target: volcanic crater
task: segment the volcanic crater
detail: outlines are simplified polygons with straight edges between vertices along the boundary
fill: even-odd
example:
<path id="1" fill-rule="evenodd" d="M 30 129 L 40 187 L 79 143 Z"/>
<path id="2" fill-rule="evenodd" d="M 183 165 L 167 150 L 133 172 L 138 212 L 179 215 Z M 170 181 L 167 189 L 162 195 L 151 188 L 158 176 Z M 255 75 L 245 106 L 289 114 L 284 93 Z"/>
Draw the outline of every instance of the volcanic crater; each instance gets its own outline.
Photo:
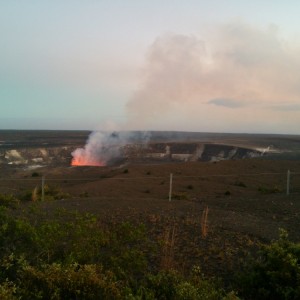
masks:
<path id="1" fill-rule="evenodd" d="M 199 161 L 212 162 L 223 160 L 275 156 L 279 154 L 292 155 L 298 157 L 300 152 L 299 137 L 268 135 L 217 134 L 202 133 L 162 132 L 150 132 L 150 138 L 144 141 L 138 138 L 128 140 L 119 144 L 117 139 L 113 145 L 100 144 L 100 151 L 95 151 L 101 160 L 101 152 L 104 147 L 107 154 L 114 152 L 114 155 L 109 156 L 105 164 L 108 165 L 114 165 L 128 163 L 153 163 Z M 70 166 L 73 158 L 72 153 L 80 147 L 84 148 L 90 132 L 74 131 L 0 131 L 0 166 L 8 165 L 28 167 L 32 168 L 40 166 Z"/>

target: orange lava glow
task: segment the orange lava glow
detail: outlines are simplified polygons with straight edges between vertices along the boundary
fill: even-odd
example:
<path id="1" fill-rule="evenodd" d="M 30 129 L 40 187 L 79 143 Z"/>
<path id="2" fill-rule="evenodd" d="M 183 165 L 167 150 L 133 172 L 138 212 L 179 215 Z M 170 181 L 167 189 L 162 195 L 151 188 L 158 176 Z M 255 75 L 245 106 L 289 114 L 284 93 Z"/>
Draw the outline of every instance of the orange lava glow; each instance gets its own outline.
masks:
<path id="1" fill-rule="evenodd" d="M 105 164 L 101 162 L 97 161 L 87 160 L 83 158 L 73 158 L 71 164 L 71 166 L 105 166 Z"/>

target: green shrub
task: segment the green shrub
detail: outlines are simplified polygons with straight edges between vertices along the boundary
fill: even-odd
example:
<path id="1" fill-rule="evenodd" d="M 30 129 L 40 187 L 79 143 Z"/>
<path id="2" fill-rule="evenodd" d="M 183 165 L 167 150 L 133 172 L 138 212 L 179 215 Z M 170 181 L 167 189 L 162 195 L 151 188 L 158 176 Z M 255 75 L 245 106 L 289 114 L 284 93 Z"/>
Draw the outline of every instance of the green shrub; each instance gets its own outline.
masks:
<path id="1" fill-rule="evenodd" d="M 4 280 L 6 281 L 0 283 L 0 299 L 3 300 L 18 300 L 22 298 L 16 296 L 17 287 L 16 286 L 14 283 L 7 280 Z"/>
<path id="2" fill-rule="evenodd" d="M 153 274 L 148 275 L 148 283 L 147 281 L 148 288 L 154 292 L 155 299 L 175 299 L 177 285 L 180 283 L 181 279 L 178 273 L 174 271 L 170 270 L 171 271 L 166 271 L 158 273 L 157 275 L 153 275 Z"/>
<path id="3" fill-rule="evenodd" d="M 216 284 L 202 275 L 200 268 L 194 268 L 192 273 L 188 277 L 175 270 L 160 271 L 158 261 L 161 257 L 157 256 L 159 244 L 151 240 L 144 224 L 133 224 L 129 222 L 115 222 L 115 218 L 110 222 L 102 223 L 93 214 L 85 214 L 73 213 L 60 209 L 51 218 L 44 212 L 38 210 L 39 203 L 32 205 L 33 209 L 21 217 L 11 213 L 8 208 L 0 207 L 0 299 L 125 299 L 129 300 L 148 299 L 173 299 L 177 300 L 202 299 L 220 299 L 233 300 L 237 299 L 234 293 L 227 294 Z"/>
<path id="4" fill-rule="evenodd" d="M 44 186 L 44 190 L 45 200 L 59 200 L 69 198 L 70 196 L 69 194 L 64 192 L 59 188 L 54 186 L 50 186 L 46 184 Z M 40 189 L 39 191 L 40 195 L 42 192 Z"/>
<path id="5" fill-rule="evenodd" d="M 105 252 L 103 252 L 103 257 L 102 257 L 104 266 L 111 269 L 119 278 L 129 280 L 137 276 L 142 276 L 147 266 L 147 260 L 144 251 L 148 246 L 149 239 L 146 235 L 145 226 L 142 224 L 136 226 L 128 222 L 123 222 L 112 226 L 108 235 L 109 241 Z"/>
<path id="6" fill-rule="evenodd" d="M 3 206 L 12 208 L 16 208 L 18 206 L 19 202 L 19 200 L 15 198 L 16 197 L 10 194 L 0 194 L 0 205 Z"/>
<path id="7" fill-rule="evenodd" d="M 198 292 L 196 287 L 189 282 L 185 281 L 183 281 L 178 284 L 176 288 L 176 298 L 182 300 L 191 300 L 199 298 Z"/>
<path id="8" fill-rule="evenodd" d="M 46 184 L 44 186 L 44 199 L 45 201 L 49 201 L 65 199 L 70 198 L 69 194 L 64 192 L 59 188 L 54 186 L 50 186 Z M 32 190 L 27 190 L 22 193 L 17 197 L 22 201 L 41 201 L 42 199 L 42 189 L 41 187 L 37 187 Z"/>
<path id="9" fill-rule="evenodd" d="M 15 253 L 20 256 L 21 255 L 36 255 L 37 247 L 37 234 L 35 228 L 27 221 L 23 219 L 10 216 L 7 210 L 0 209 L 0 258 L 10 255 L 11 253 Z"/>
<path id="10" fill-rule="evenodd" d="M 300 244 L 296 244 L 288 240 L 288 235 L 286 231 L 281 229 L 279 239 L 273 242 L 269 245 L 263 245 L 260 250 L 258 259 L 249 262 L 242 274 L 238 279 L 238 285 L 243 288 L 241 291 L 246 298 L 255 299 L 300 299 Z"/>
<path id="11" fill-rule="evenodd" d="M 32 266 L 28 266 L 21 271 L 20 278 L 21 284 L 20 293 L 23 299 L 92 299 L 122 299 L 122 287 L 121 283 L 117 281 L 112 273 L 108 271 L 103 271 L 102 267 L 98 265 L 85 265 L 73 264 L 64 266 L 60 264 L 55 263 L 48 265 L 48 264 L 38 268 Z"/>
<path id="12" fill-rule="evenodd" d="M 148 281 L 146 286 L 148 291 L 152 291 L 153 299 L 167 299 L 184 300 L 209 299 L 213 300 L 226 299 L 233 299 L 237 300 L 238 298 L 232 293 L 227 294 L 213 282 L 204 278 L 204 276 L 200 273 L 193 272 L 192 276 L 185 277 L 178 272 L 173 270 L 160 272 L 155 275 L 151 274 L 147 277 Z"/>
<path id="13" fill-rule="evenodd" d="M 20 201 L 32 201 L 33 193 L 33 191 L 31 190 L 27 190 L 25 191 L 24 191 L 20 194 L 18 195 L 18 199 L 20 199 Z"/>

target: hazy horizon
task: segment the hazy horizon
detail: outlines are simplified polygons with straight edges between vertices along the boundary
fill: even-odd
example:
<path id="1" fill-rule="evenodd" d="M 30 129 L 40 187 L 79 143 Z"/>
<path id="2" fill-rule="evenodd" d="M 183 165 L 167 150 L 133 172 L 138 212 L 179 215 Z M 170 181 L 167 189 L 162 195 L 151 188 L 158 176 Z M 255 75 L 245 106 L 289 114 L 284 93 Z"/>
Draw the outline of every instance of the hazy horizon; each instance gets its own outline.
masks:
<path id="1" fill-rule="evenodd" d="M 300 3 L 276 1 L 243 1 L 235 0 L 224 2 L 216 1 L 152 1 L 90 1 L 84 2 L 63 0 L 58 3 L 51 1 L 39 2 L 31 0 L 22 3 L 9 1 L 0 3 L 0 26 L 2 49 L 0 55 L 0 130 L 121 130 L 264 134 L 299 134 L 300 116 L 300 44 L 297 40 L 300 24 L 298 14 Z"/>
<path id="2" fill-rule="evenodd" d="M 169 130 L 125 130 L 119 129 L 121 130 L 117 130 L 114 132 L 137 132 L 160 133 L 169 133 L 192 134 L 197 134 L 220 135 L 263 135 L 294 136 L 300 136 L 300 134 L 281 133 L 277 133 L 259 132 L 258 133 L 252 132 L 213 132 L 195 131 L 191 131 Z M 108 132 L 110 133 L 115 131 L 103 130 L 81 129 L 0 129 L 0 132 L 20 131 L 29 132 L 33 132 L 37 131 L 46 132 L 65 132 L 63 131 L 70 132 L 86 132 L 90 134 L 90 133 L 97 132 Z"/>

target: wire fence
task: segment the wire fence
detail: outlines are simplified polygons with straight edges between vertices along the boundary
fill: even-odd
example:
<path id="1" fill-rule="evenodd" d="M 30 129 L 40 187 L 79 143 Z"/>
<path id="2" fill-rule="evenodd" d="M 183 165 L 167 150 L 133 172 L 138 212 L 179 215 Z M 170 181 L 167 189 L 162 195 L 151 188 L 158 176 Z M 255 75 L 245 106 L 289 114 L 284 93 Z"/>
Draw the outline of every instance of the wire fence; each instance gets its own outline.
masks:
<path id="1" fill-rule="evenodd" d="M 20 194 L 31 191 L 37 188 L 44 191 L 45 187 L 53 186 L 73 196 L 104 196 L 113 197 L 117 196 L 128 197 L 132 196 L 164 198 L 169 200 L 195 198 L 205 196 L 219 197 L 224 196 L 240 196 L 238 195 L 250 196 L 272 194 L 278 193 L 283 195 L 300 194 L 300 172 L 276 172 L 221 174 L 194 175 L 174 174 L 169 174 L 165 176 L 153 176 L 149 175 L 139 176 L 132 176 L 128 174 L 122 174 L 112 177 L 107 176 L 91 177 L 54 177 L 53 175 L 27 178 L 0 178 L 0 194 Z"/>

